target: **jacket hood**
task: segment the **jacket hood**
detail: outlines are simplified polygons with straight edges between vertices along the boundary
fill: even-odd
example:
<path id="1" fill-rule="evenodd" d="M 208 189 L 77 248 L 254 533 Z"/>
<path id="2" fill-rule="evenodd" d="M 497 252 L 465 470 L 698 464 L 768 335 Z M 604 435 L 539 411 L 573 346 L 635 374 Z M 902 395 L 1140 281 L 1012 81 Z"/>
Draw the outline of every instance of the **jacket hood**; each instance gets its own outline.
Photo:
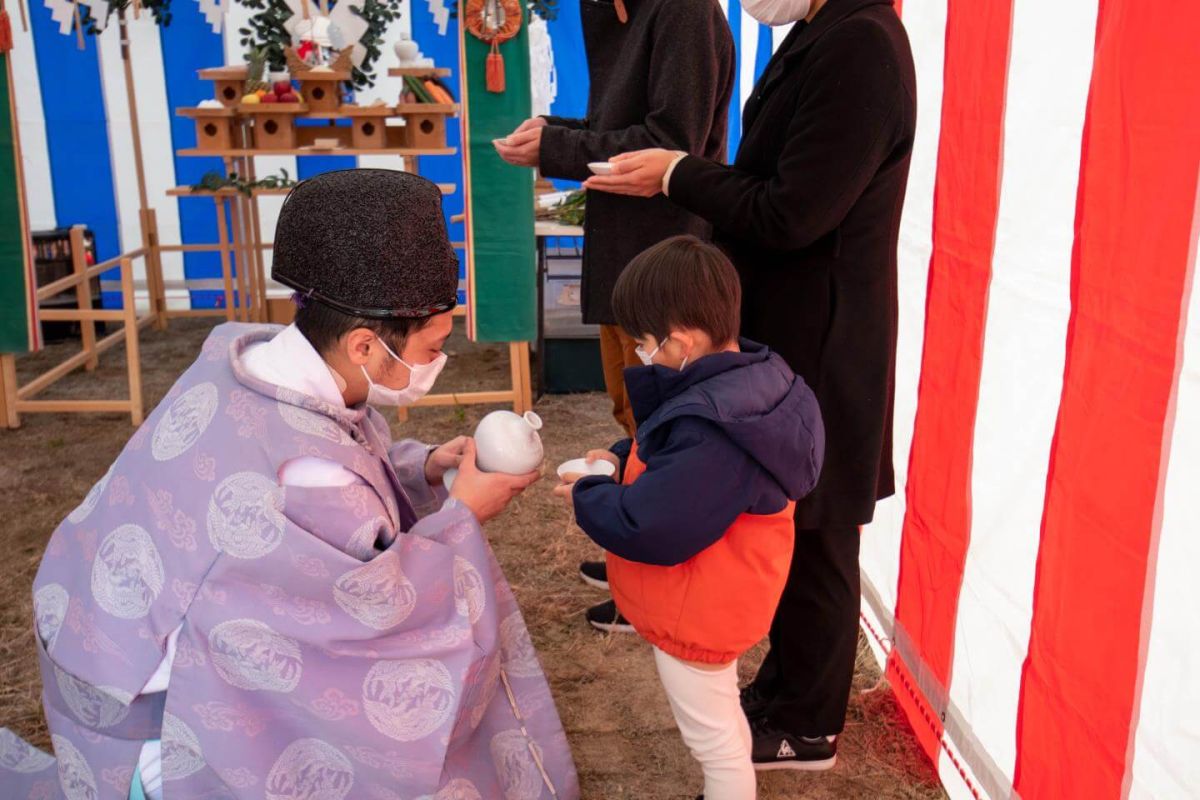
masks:
<path id="1" fill-rule="evenodd" d="M 802 378 L 794 374 L 782 357 L 760 344 L 742 338 L 739 352 L 717 353 L 702 358 L 681 371 L 658 365 L 628 368 L 624 373 L 637 426 L 638 446 L 659 427 L 683 416 L 699 417 L 714 424 L 764 468 L 793 500 L 803 497 L 816 485 L 824 455 L 824 431 L 817 400 Z"/>

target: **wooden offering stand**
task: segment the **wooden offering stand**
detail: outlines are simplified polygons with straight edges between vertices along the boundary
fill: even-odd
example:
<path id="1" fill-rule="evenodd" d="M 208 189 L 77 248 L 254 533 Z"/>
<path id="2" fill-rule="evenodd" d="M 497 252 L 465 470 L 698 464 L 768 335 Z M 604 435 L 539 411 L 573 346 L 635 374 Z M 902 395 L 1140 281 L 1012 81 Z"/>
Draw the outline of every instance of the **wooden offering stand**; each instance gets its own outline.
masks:
<path id="1" fill-rule="evenodd" d="M 458 103 L 422 102 L 364 106 L 341 104 L 340 84 L 351 77 L 349 49 L 343 51 L 329 69 L 314 68 L 304 62 L 290 48 L 286 51 L 292 79 L 300 83 L 300 103 L 242 103 L 248 71 L 246 65 L 199 70 L 199 77 L 214 82 L 214 93 L 222 108 L 180 108 L 176 113 L 196 121 L 197 146 L 182 153 L 243 157 L 256 153 L 331 152 L 379 153 L 411 156 L 455 153 L 446 144 L 446 120 L 459 114 Z M 435 68 L 392 68 L 389 75 L 423 78 L 449 76 L 450 70 Z M 296 125 L 297 120 L 320 120 L 327 124 Z M 388 125 L 389 119 L 403 118 L 404 124 Z M 338 120 L 349 120 L 350 125 L 337 125 Z"/>
<path id="2" fill-rule="evenodd" d="M 315 68 L 299 57 L 294 49 L 289 47 L 284 50 L 291 78 L 300 82 L 300 94 L 310 110 L 317 113 L 337 111 L 341 104 L 340 83 L 350 80 L 352 71 L 351 66 L 351 53 L 353 48 L 347 48 L 340 52 L 335 61 L 327 69 Z"/>
<path id="3" fill-rule="evenodd" d="M 197 73 L 202 80 L 209 80 L 214 82 L 215 98 L 227 108 L 235 108 L 240 105 L 249 71 L 246 65 L 202 69 Z"/>
<path id="4" fill-rule="evenodd" d="M 195 120 L 197 147 L 206 150 L 223 150 L 242 146 L 241 131 L 241 121 L 238 117 L 238 106 L 232 107 L 208 108 L 203 107 L 179 109 L 178 114 Z"/>
<path id="5" fill-rule="evenodd" d="M 420 148 L 444 146 L 446 139 L 446 119 L 458 116 L 459 106 L 455 103 L 406 103 L 402 100 L 396 107 L 396 114 L 405 118 L 406 125 L 395 136 L 396 146 Z M 388 74 L 392 77 L 411 77 L 419 79 L 450 76 L 451 70 L 444 68 L 420 67 L 398 67 L 389 69 Z"/>
<path id="6" fill-rule="evenodd" d="M 244 119 L 253 121 L 246 129 L 248 147 L 264 151 L 277 151 L 294 149 L 297 145 L 297 130 L 294 120 L 307 112 L 305 103 L 261 103 L 239 105 L 238 112 Z"/>

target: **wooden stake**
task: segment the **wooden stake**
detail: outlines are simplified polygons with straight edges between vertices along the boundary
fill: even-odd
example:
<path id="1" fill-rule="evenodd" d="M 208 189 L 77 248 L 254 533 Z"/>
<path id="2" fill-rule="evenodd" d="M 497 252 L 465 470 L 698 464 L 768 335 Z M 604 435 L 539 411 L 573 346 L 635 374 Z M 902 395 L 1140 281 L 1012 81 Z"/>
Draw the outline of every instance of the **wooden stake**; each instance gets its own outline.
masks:
<path id="1" fill-rule="evenodd" d="M 151 312 L 155 317 L 155 329 L 162 331 L 168 327 L 167 306 L 161 256 L 161 248 L 155 208 L 143 209 L 142 216 L 143 239 L 147 242 L 146 266 L 148 290 L 151 298 Z"/>
<path id="2" fill-rule="evenodd" d="M 139 343 L 139 321 L 137 313 L 132 261 L 126 258 L 121 261 L 121 278 L 123 309 L 125 313 L 125 321 L 124 325 L 129 389 L 130 412 L 133 426 L 140 426 L 144 420 L 144 416 Z"/>
<path id="3" fill-rule="evenodd" d="M 148 201 L 140 129 L 134 85 L 134 76 L 131 62 L 130 43 L 124 8 L 121 8 L 118 16 L 122 62 L 123 60 L 124 76 L 135 161 L 135 167 L 139 199 L 139 208 L 144 211 L 150 207 Z M 145 246 L 145 230 L 143 230 L 143 246 Z"/>
<path id="4" fill-rule="evenodd" d="M 17 408 L 17 391 L 18 385 L 15 367 L 15 354 L 0 354 L 0 419 L 7 428 L 18 428 L 20 424 Z"/>
<path id="5" fill-rule="evenodd" d="M 522 398 L 519 389 L 522 379 L 522 371 L 518 346 L 516 342 L 509 343 L 510 371 L 513 401 L 513 411 L 518 414 L 523 414 L 526 409 L 523 406 Z"/>
<path id="6" fill-rule="evenodd" d="M 253 251 L 258 285 L 260 292 L 258 299 L 260 304 L 260 317 L 263 322 L 269 321 L 267 290 L 267 277 L 265 271 L 265 263 L 261 241 L 261 233 L 260 212 L 257 195 L 252 192 L 249 203 L 251 213 L 252 233 L 251 245 Z M 248 180 L 252 182 L 257 179 L 253 156 L 246 158 Z"/>
<path id="7" fill-rule="evenodd" d="M 235 271 L 238 289 L 238 320 L 249 323 L 251 300 L 247 283 L 246 254 L 243 245 L 242 220 L 239 207 L 240 203 L 240 198 L 231 198 L 231 226 L 233 247 L 235 255 Z"/>
<path id="8" fill-rule="evenodd" d="M 84 33 L 82 27 L 82 23 L 78 0 L 74 0 L 73 5 L 73 12 L 74 26 L 77 36 L 77 48 L 81 51 L 85 50 L 85 46 Z"/>
<path id="9" fill-rule="evenodd" d="M 226 222 L 226 212 L 224 199 L 218 195 L 214 195 L 213 199 L 215 204 L 217 219 L 218 239 L 224 285 L 225 303 L 226 307 L 225 314 L 227 321 L 233 321 L 235 312 L 231 262 L 231 253 Z"/>
<path id="10" fill-rule="evenodd" d="M 73 272 L 76 277 L 82 278 L 81 282 L 76 284 L 75 289 L 77 305 L 80 311 L 92 311 L 91 283 L 86 278 L 87 265 L 86 260 L 86 243 L 84 237 L 84 225 L 74 225 L 70 231 L 70 241 Z M 98 365 L 98 357 L 95 352 L 96 338 L 94 321 L 82 319 L 79 321 L 83 350 L 91 355 L 85 363 L 86 370 L 93 371 Z"/>

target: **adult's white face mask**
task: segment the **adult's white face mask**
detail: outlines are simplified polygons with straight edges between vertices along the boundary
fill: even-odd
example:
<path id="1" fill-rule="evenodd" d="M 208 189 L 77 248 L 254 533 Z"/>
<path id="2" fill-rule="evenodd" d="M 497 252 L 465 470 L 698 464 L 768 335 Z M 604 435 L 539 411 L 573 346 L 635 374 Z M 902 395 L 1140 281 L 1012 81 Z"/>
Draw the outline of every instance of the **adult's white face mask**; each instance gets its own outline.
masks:
<path id="1" fill-rule="evenodd" d="M 389 356 L 408 368 L 410 372 L 408 385 L 402 389 L 393 389 L 377 383 L 372 380 L 364 365 L 360 367 L 369 385 L 367 403 L 378 406 L 408 406 L 425 396 L 431 389 L 447 361 L 447 356 L 444 352 L 427 364 L 419 365 L 408 364 L 396 354 L 391 349 L 382 339 L 377 339 Z"/>
<path id="2" fill-rule="evenodd" d="M 811 0 L 742 0 L 742 8 L 755 19 L 770 26 L 778 26 L 798 21 L 807 17 L 811 8 Z"/>

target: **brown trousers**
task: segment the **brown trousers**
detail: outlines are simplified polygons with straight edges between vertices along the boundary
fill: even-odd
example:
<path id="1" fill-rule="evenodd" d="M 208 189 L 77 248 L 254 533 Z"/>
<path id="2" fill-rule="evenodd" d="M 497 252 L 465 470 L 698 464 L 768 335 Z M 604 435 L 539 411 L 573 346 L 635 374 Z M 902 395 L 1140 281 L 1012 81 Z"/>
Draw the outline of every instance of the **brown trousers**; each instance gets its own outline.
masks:
<path id="1" fill-rule="evenodd" d="M 606 387 L 613 404 L 613 416 L 630 438 L 634 436 L 636 428 L 624 380 L 623 373 L 625 368 L 642 364 L 634 351 L 638 343 L 615 325 L 600 325 L 600 342 L 602 363 Z"/>

